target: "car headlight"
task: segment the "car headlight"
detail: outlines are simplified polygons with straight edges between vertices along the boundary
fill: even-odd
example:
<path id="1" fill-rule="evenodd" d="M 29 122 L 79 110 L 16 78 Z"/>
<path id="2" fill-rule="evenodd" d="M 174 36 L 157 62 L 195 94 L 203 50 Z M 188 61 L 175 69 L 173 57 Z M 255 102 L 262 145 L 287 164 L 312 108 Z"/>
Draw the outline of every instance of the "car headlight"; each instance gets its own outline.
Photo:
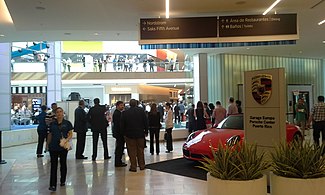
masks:
<path id="1" fill-rule="evenodd" d="M 230 147 L 234 146 L 240 142 L 241 138 L 239 135 L 234 135 L 236 136 L 233 136 L 227 140 L 226 144 L 229 148 Z"/>
<path id="2" fill-rule="evenodd" d="M 186 142 L 187 140 L 187 142 L 191 140 L 195 137 L 195 133 L 194 132 L 192 133 L 188 136 Z"/>

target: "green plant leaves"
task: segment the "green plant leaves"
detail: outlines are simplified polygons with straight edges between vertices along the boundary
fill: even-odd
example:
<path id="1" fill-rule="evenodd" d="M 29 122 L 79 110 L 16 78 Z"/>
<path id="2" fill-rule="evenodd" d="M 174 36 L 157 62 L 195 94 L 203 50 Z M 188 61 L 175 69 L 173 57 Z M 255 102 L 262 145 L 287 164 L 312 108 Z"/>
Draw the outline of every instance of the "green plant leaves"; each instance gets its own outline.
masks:
<path id="1" fill-rule="evenodd" d="M 324 146 L 318 147 L 309 143 L 302 144 L 301 142 L 293 142 L 291 143 L 283 143 L 279 144 L 271 154 L 272 163 L 271 164 L 274 170 L 273 171 L 276 175 L 291 178 L 300 178 L 304 179 L 325 177 L 325 159 L 322 155 L 324 150 Z"/>
<path id="2" fill-rule="evenodd" d="M 213 156 L 213 160 L 208 158 L 204 158 L 205 161 L 201 161 L 202 166 L 199 167 L 209 172 L 213 176 L 220 179 L 227 180 L 251 180 L 260 178 L 263 176 L 262 171 L 268 168 L 270 165 L 264 158 L 265 153 L 263 152 L 259 154 L 258 153 L 256 144 L 252 145 L 246 143 L 238 144 L 234 146 L 230 147 L 219 143 L 218 148 L 216 151 L 211 147 L 212 152 Z"/>

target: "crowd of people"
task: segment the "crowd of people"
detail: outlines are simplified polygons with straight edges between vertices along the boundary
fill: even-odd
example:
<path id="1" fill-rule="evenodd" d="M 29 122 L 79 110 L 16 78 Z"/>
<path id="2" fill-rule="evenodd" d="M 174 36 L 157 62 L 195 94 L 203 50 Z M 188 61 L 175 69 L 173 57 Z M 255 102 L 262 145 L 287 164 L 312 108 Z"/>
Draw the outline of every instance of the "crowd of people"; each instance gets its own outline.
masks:
<path id="1" fill-rule="evenodd" d="M 91 129 L 93 142 L 92 161 L 96 161 L 97 155 L 97 150 L 99 135 L 101 138 L 104 151 L 104 159 L 110 159 L 107 144 L 108 127 L 111 121 L 112 129 L 112 134 L 115 139 L 115 167 L 126 167 L 127 163 L 123 161 L 125 143 L 130 163 L 129 171 L 133 172 L 137 172 L 137 166 L 141 170 L 145 170 L 145 165 L 144 150 L 146 143 L 145 137 L 150 136 L 150 153 L 159 155 L 160 151 L 159 138 L 163 121 L 165 125 L 166 154 L 173 151 L 173 141 L 172 134 L 175 123 L 187 121 L 187 126 L 190 133 L 194 131 L 208 128 L 218 125 L 226 116 L 242 113 L 241 102 L 230 97 L 226 108 L 223 107 L 220 101 L 216 101 L 215 105 L 212 103 L 203 103 L 199 101 L 195 104 L 190 104 L 186 110 L 186 105 L 182 102 L 160 104 L 152 103 L 147 106 L 134 99 L 130 100 L 127 107 L 121 100 L 116 102 L 114 111 L 110 115 L 105 106 L 100 104 L 100 99 L 94 98 L 94 106 L 89 109 L 88 114 L 85 110 L 85 102 L 80 99 L 78 108 L 75 109 L 75 118 L 74 125 L 69 121 L 64 118 L 64 111 L 54 103 L 50 106 L 52 110 L 48 111 L 46 106 L 41 106 L 41 111 L 37 118 L 39 122 L 37 130 L 39 137 L 36 153 L 38 158 L 43 157 L 43 144 L 46 139 L 46 147 L 45 151 L 49 151 L 51 159 L 50 184 L 49 190 L 56 191 L 58 161 L 60 161 L 60 187 L 65 185 L 67 170 L 67 155 L 71 147 L 70 143 L 73 136 L 73 130 L 77 135 L 77 140 L 75 154 L 75 159 L 85 159 L 89 158 L 83 155 L 86 141 L 86 135 L 89 125 Z M 314 131 L 313 135 L 315 144 L 319 144 L 320 133 L 322 133 L 322 140 L 325 141 L 324 137 L 325 105 L 323 96 L 319 96 L 317 105 L 316 103 L 312 109 L 308 120 L 307 117 L 307 109 L 302 98 L 300 98 L 296 107 L 296 124 L 300 126 L 304 134 L 304 130 L 312 121 Z"/>

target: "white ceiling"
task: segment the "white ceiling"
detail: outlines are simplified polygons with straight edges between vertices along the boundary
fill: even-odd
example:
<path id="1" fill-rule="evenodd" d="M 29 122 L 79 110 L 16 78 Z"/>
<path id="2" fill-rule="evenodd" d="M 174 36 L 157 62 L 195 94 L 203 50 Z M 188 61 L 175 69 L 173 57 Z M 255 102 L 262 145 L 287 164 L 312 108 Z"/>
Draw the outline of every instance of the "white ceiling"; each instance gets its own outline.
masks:
<path id="1" fill-rule="evenodd" d="M 0 7 L 2 1 L 5 1 L 13 21 L 13 24 L 8 24 L 0 18 L 0 34 L 6 35 L 0 38 L 0 42 L 23 41 L 45 41 L 78 40 L 119 41 L 123 41 L 138 40 L 139 34 L 139 24 L 140 18 L 153 18 L 164 17 L 165 7 L 165 0 L 56 0 L 0 0 Z M 322 43 L 325 38 L 325 24 L 320 26 L 317 23 L 325 19 L 325 4 L 324 0 L 282 0 L 272 12 L 276 11 L 278 14 L 291 13 L 297 13 L 300 37 L 296 45 L 284 46 L 265 46 L 253 47 L 248 49 L 243 47 L 238 48 L 206 49 L 194 49 L 184 51 L 187 53 L 196 53 L 200 52 L 215 53 L 230 53 L 288 56 L 293 57 L 303 57 L 325 59 L 325 44 Z M 170 16 L 172 17 L 241 15 L 260 14 L 275 1 L 272 0 L 170 0 Z"/>

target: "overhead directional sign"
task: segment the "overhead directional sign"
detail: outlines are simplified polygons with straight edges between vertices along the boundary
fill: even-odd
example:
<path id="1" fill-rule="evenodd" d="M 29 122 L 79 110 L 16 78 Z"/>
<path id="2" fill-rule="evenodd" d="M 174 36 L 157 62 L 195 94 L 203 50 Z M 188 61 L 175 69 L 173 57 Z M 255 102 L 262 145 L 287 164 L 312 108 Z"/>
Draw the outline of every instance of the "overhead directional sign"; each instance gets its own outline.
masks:
<path id="1" fill-rule="evenodd" d="M 228 37 L 249 36 L 254 36 L 277 35 L 282 35 L 297 34 L 297 18 L 296 14 L 279 14 L 275 15 L 259 15 L 237 16 L 219 16 L 219 37 Z"/>
<path id="2" fill-rule="evenodd" d="M 274 15 L 255 15 L 227 16 L 213 17 L 169 18 L 170 19 L 160 18 L 140 19 L 140 44 L 153 44 L 176 43 L 206 43 L 229 42 L 251 42 L 266 41 L 289 40 L 296 40 L 299 38 L 297 26 L 297 14 L 278 14 Z"/>
<path id="3" fill-rule="evenodd" d="M 178 39 L 192 39 L 196 40 L 198 39 L 215 38 L 216 42 L 217 34 L 217 17 L 199 17 L 195 18 L 179 18 L 167 19 L 163 18 L 151 19 L 140 19 L 140 41 L 151 40 L 168 40 L 173 39 L 174 41 Z"/>

